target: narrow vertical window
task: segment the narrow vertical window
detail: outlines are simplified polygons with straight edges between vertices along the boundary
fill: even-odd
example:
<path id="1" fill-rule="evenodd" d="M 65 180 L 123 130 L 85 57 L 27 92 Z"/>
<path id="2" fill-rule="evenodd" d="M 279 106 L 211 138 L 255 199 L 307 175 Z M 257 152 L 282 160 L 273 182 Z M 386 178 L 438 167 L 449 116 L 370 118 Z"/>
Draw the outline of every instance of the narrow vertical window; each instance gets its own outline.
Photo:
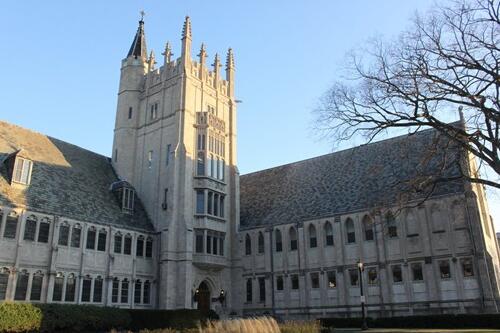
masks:
<path id="1" fill-rule="evenodd" d="M 128 303 L 128 297 L 129 283 L 127 279 L 124 279 L 121 284 L 121 303 Z"/>
<path id="2" fill-rule="evenodd" d="M 327 274 L 327 287 L 330 289 L 336 288 L 337 284 L 336 279 L 336 272 L 334 271 L 328 271 Z"/>
<path id="3" fill-rule="evenodd" d="M 0 301 L 5 300 L 7 291 L 8 283 L 10 272 L 7 268 L 0 268 Z"/>
<path id="4" fill-rule="evenodd" d="M 469 258 L 464 258 L 462 259 L 461 260 L 461 264 L 464 278 L 465 277 L 472 277 L 474 276 L 474 272 L 472 260 Z"/>
<path id="5" fill-rule="evenodd" d="M 448 260 L 442 260 L 438 262 L 441 279 L 447 279 L 451 278 L 451 274 L 449 262 Z"/>
<path id="6" fill-rule="evenodd" d="M 68 246 L 69 242 L 69 235 L 70 229 L 69 225 L 65 224 L 61 224 L 59 230 L 59 234 L 58 245 L 64 246 Z"/>
<path id="7" fill-rule="evenodd" d="M 62 297 L 64 280 L 64 275 L 61 273 L 57 273 L 54 280 L 54 284 L 53 291 L 52 300 L 55 301 L 62 301 Z"/>
<path id="8" fill-rule="evenodd" d="M 378 282 L 378 277 L 377 270 L 375 267 L 371 267 L 367 269 L 368 280 L 368 284 L 371 285 L 376 285 Z"/>
<path id="9" fill-rule="evenodd" d="M 97 250 L 100 251 L 106 251 L 106 248 L 107 234 L 105 230 L 100 230 L 98 234 L 98 239 Z"/>
<path id="10" fill-rule="evenodd" d="M 204 252 L 203 247 L 204 243 L 203 245 L 204 235 L 203 230 L 196 230 L 195 237 L 195 247 L 196 253 L 202 253 Z"/>
<path id="11" fill-rule="evenodd" d="M 149 280 L 147 280 L 144 282 L 143 291 L 143 303 L 146 304 L 150 304 L 150 284 Z"/>
<path id="12" fill-rule="evenodd" d="M 17 282 L 15 292 L 14 300 L 26 300 L 29 277 L 29 273 L 24 270 L 17 273 Z"/>
<path id="13" fill-rule="evenodd" d="M 204 176 L 205 174 L 205 156 L 203 152 L 199 152 L 197 156 L 197 175 L 200 176 Z"/>
<path id="14" fill-rule="evenodd" d="M 32 215 L 27 218 L 25 224 L 24 236 L 24 240 L 33 241 L 35 240 L 36 231 L 37 227 L 37 219 L 36 217 Z"/>
<path id="15" fill-rule="evenodd" d="M 98 276 L 94 281 L 93 300 L 94 303 L 101 303 L 102 301 L 103 281 L 102 277 Z"/>
<path id="16" fill-rule="evenodd" d="M 114 161 L 116 164 L 118 157 L 118 150 L 119 149 L 115 148 L 114 153 Z"/>
<path id="17" fill-rule="evenodd" d="M 82 287 L 81 302 L 90 302 L 91 298 L 91 288 L 92 280 L 90 276 L 86 276 L 85 278 L 84 276 L 82 283 Z"/>
<path id="18" fill-rule="evenodd" d="M 330 222 L 328 221 L 327 221 L 324 226 L 325 236 L 325 245 L 328 246 L 333 246 L 334 244 L 333 228 Z"/>
<path id="19" fill-rule="evenodd" d="M 71 241 L 71 247 L 78 248 L 80 248 L 81 236 L 81 228 L 79 224 L 77 224 L 72 228 Z"/>
<path id="20" fill-rule="evenodd" d="M 43 280 L 43 276 L 42 272 L 39 271 L 33 275 L 31 288 L 30 299 L 32 301 L 40 301 L 41 299 L 41 293 Z"/>
<path id="21" fill-rule="evenodd" d="M 391 211 L 386 214 L 386 223 L 388 235 L 390 238 L 394 238 L 398 237 L 397 226 L 395 218 Z"/>
<path id="22" fill-rule="evenodd" d="M 411 263 L 412 279 L 414 281 L 423 281 L 423 273 L 422 264 L 420 263 L 413 263 L 412 265 Z"/>
<path id="23" fill-rule="evenodd" d="M 47 220 L 43 220 L 43 218 L 39 225 L 38 238 L 38 242 L 43 243 L 48 243 L 49 239 L 50 229 L 50 224 Z"/>
<path id="24" fill-rule="evenodd" d="M 16 216 L 9 215 L 8 217 L 7 215 L 7 219 L 4 232 L 4 238 L 14 239 L 16 238 L 17 230 L 18 217 Z"/>
<path id="25" fill-rule="evenodd" d="M 348 218 L 345 223 L 346 229 L 347 243 L 355 243 L 356 241 L 354 225 L 354 223 L 352 219 Z"/>
<path id="26" fill-rule="evenodd" d="M 282 291 L 284 288 L 284 283 L 283 276 L 277 276 L 276 281 L 276 288 L 278 291 Z"/>
<path id="27" fill-rule="evenodd" d="M 214 209 L 213 214 L 215 216 L 219 216 L 219 194 L 215 193 L 214 194 L 213 201 L 214 205 Z"/>
<path id="28" fill-rule="evenodd" d="M 147 160 L 148 164 L 148 168 L 150 169 L 152 168 L 153 158 L 153 150 L 151 150 L 148 152 L 148 156 Z"/>
<path id="29" fill-rule="evenodd" d="M 264 252 L 264 236 L 262 232 L 259 232 L 258 237 L 258 252 L 259 254 L 263 254 Z"/>
<path id="30" fill-rule="evenodd" d="M 209 215 L 213 215 L 213 193 L 209 191 L 208 193 L 207 208 L 207 212 Z"/>
<path id="31" fill-rule="evenodd" d="M 311 284 L 311 288 L 314 289 L 318 289 L 320 287 L 319 278 L 319 273 L 315 272 L 311 273 L 310 274 Z"/>
<path id="32" fill-rule="evenodd" d="M 75 300 L 76 282 L 76 278 L 74 274 L 69 274 L 67 277 L 66 282 L 65 301 L 68 302 L 74 302 Z M 61 291 L 62 293 L 62 288 Z"/>
<path id="33" fill-rule="evenodd" d="M 358 269 L 349 269 L 349 273 L 350 283 L 351 286 L 359 286 L 359 274 Z"/>
<path id="34" fill-rule="evenodd" d="M 253 294 L 252 285 L 252 279 L 247 279 L 246 284 L 246 302 L 248 303 L 252 303 Z"/>
<path id="35" fill-rule="evenodd" d="M 291 282 L 292 290 L 298 290 L 299 288 L 299 278 L 297 274 L 293 274 L 292 276 L 291 274 Z"/>
<path id="36" fill-rule="evenodd" d="M 309 226 L 309 247 L 312 248 L 316 248 L 317 246 L 317 237 L 315 225 L 311 224 Z"/>
<path id="37" fill-rule="evenodd" d="M 205 212 L 204 207 L 205 209 L 205 201 L 204 190 L 197 190 L 196 193 L 196 213 L 199 214 L 204 214 Z"/>
<path id="38" fill-rule="evenodd" d="M 142 284 L 141 280 L 139 279 L 135 281 L 134 288 L 134 303 L 136 304 L 140 304 L 141 302 Z"/>
<path id="39" fill-rule="evenodd" d="M 292 251 L 297 250 L 298 246 L 297 235 L 296 229 L 293 227 L 291 227 L 289 231 L 290 246 L 290 250 Z"/>
<path id="40" fill-rule="evenodd" d="M 122 241 L 123 235 L 122 237 L 121 233 L 116 233 L 114 237 L 114 253 L 121 253 L 122 247 Z"/>
<path id="41" fill-rule="evenodd" d="M 148 237 L 146 241 L 146 245 L 145 254 L 146 258 L 152 258 L 153 242 L 152 238 Z"/>
<path id="42" fill-rule="evenodd" d="M 209 234 L 207 234 L 206 243 L 206 253 L 211 254 L 212 247 L 211 243 L 212 245 L 212 236 Z"/>
<path id="43" fill-rule="evenodd" d="M 251 239 L 249 234 L 246 234 L 245 239 L 245 255 L 251 255 L 252 249 Z"/>
<path id="44" fill-rule="evenodd" d="M 275 232 L 275 248 L 276 252 L 282 252 L 282 238 L 281 231 L 278 229 L 276 229 Z"/>
<path id="45" fill-rule="evenodd" d="M 131 119 L 132 118 L 133 108 L 131 107 L 129 107 L 128 114 L 128 119 Z"/>
<path id="46" fill-rule="evenodd" d="M 258 281 L 259 285 L 259 301 L 263 303 L 266 299 L 266 293 L 265 282 L 265 278 L 263 277 L 259 277 Z"/>
<path id="47" fill-rule="evenodd" d="M 374 236 L 373 223 L 372 219 L 366 215 L 363 217 L 362 224 L 363 224 L 365 240 L 368 241 L 370 241 L 374 240 Z"/>
<path id="48" fill-rule="evenodd" d="M 126 234 L 124 238 L 124 249 L 123 253 L 126 255 L 131 255 L 132 242 L 132 238 L 130 234 Z"/>
<path id="49" fill-rule="evenodd" d="M 138 257 L 142 257 L 144 254 L 144 238 L 141 236 L 139 236 L 136 243 L 137 247 L 136 248 L 136 256 Z"/>
<path id="50" fill-rule="evenodd" d="M 114 278 L 112 284 L 112 303 L 118 303 L 119 291 L 119 280 L 116 278 Z"/>
<path id="51" fill-rule="evenodd" d="M 225 216 L 224 203 L 224 199 L 225 199 L 224 195 L 220 195 L 220 203 L 219 212 L 219 216 L 223 218 Z"/>
<path id="52" fill-rule="evenodd" d="M 87 235 L 87 241 L 86 248 L 89 249 L 94 250 L 95 248 L 96 236 L 96 232 L 95 228 L 92 227 L 88 230 Z"/>

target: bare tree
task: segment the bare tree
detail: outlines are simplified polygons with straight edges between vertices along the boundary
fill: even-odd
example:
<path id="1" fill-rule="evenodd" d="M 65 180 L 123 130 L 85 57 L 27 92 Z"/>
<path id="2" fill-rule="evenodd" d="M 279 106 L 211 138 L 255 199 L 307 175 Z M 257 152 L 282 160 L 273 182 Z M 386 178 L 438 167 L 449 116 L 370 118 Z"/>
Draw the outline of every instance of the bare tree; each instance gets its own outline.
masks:
<path id="1" fill-rule="evenodd" d="M 422 128 L 433 128 L 452 143 L 445 143 L 469 152 L 477 158 L 481 166 L 486 166 L 500 177 L 500 142 L 499 138 L 500 112 L 499 98 L 500 88 L 499 68 L 500 64 L 500 0 L 449 1 L 446 6 L 438 6 L 423 16 L 416 14 L 410 28 L 393 41 L 373 40 L 366 49 L 350 54 L 347 69 L 347 80 L 336 82 L 325 95 L 317 112 L 317 127 L 334 140 L 348 140 L 361 133 L 369 143 L 390 128 L 407 128 L 411 134 Z M 460 179 L 500 188 L 499 177 L 493 179 L 465 171 L 462 162 L 460 174 L 426 176 L 424 182 L 438 182 Z M 450 123 L 451 115 L 456 113 L 460 109 L 462 123 Z"/>

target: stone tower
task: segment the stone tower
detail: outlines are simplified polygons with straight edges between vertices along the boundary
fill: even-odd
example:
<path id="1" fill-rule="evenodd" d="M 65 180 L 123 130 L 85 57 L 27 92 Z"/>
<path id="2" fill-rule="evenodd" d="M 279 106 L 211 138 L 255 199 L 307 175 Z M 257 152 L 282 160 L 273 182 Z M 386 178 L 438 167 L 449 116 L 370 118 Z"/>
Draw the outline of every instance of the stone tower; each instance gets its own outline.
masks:
<path id="1" fill-rule="evenodd" d="M 237 253 L 236 233 L 239 222 L 239 177 L 236 165 L 236 108 L 234 96 L 234 62 L 232 50 L 228 49 L 225 73 L 223 77 L 219 56 L 215 55 L 212 67 L 206 64 L 207 53 L 203 44 L 198 55 L 198 62 L 191 57 L 191 20 L 186 16 L 182 33 L 180 58 L 174 59 L 170 44 L 168 42 L 163 53 L 163 65 L 157 68 L 154 53 L 147 54 L 144 24 L 142 18 L 128 55 L 122 62 L 113 144 L 112 163 L 120 178 L 130 183 L 135 189 L 156 229 L 160 241 L 157 250 L 159 258 L 158 276 L 159 282 L 158 302 L 160 308 L 193 308 L 224 310 L 240 308 L 236 303 L 237 295 L 231 291 L 231 267 L 234 261 L 233 253 Z M 227 297 L 217 299 L 222 294 Z"/>

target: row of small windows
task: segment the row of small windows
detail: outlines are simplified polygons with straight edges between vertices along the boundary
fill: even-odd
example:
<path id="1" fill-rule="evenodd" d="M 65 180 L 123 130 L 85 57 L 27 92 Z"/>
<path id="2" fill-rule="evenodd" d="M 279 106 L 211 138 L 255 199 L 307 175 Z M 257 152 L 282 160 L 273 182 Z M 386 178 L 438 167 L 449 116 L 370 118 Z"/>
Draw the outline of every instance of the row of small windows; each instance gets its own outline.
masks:
<path id="1" fill-rule="evenodd" d="M 17 273 L 16 284 L 14 294 L 14 300 L 23 301 L 40 301 L 45 276 L 40 270 L 32 274 L 30 280 L 30 273 L 26 270 L 22 270 Z M 57 302 L 76 302 L 77 279 L 76 275 L 72 273 L 66 275 L 60 272 L 55 275 L 52 297 L 52 301 Z M 101 276 L 93 277 L 87 275 L 82 278 L 81 302 L 94 303 L 103 303 L 103 285 L 104 281 Z M 150 304 L 151 294 L 151 284 L 149 280 L 143 281 L 139 279 L 134 282 L 134 304 Z M 112 283 L 112 303 L 128 303 L 128 296 L 129 282 L 127 279 L 119 280 L 115 278 Z M 0 300 L 6 300 L 7 292 L 10 270 L 6 268 L 0 268 Z"/>
<path id="2" fill-rule="evenodd" d="M 206 176 L 211 177 L 220 180 L 224 180 L 225 176 L 225 161 L 219 157 L 215 157 L 211 153 L 207 164 L 205 164 L 205 152 L 198 152 L 196 172 L 197 176 Z"/>
<path id="3" fill-rule="evenodd" d="M 196 253 L 203 253 L 224 256 L 224 245 L 225 233 L 210 230 L 206 230 L 196 229 L 195 234 L 195 249 Z"/>
<path id="4" fill-rule="evenodd" d="M 364 236 L 364 241 L 374 241 L 374 227 L 373 220 L 369 217 L 366 214 L 362 220 Z M 324 246 L 333 246 L 334 244 L 333 225 L 328 220 L 323 226 L 323 242 Z M 345 239 L 347 244 L 354 243 L 356 242 L 356 234 L 353 220 L 349 218 L 345 222 Z M 318 247 L 318 236 L 315 224 L 309 224 L 308 231 L 308 244 L 309 248 L 314 248 Z M 386 225 L 389 237 L 393 238 L 398 236 L 397 228 L 394 216 L 389 213 L 386 218 Z M 289 250 L 292 251 L 297 250 L 298 246 L 297 233 L 296 227 L 289 227 Z M 274 234 L 275 238 L 275 252 L 283 252 L 283 247 L 282 234 L 280 230 L 276 229 Z M 252 240 L 249 234 L 246 234 L 245 239 L 245 254 L 249 256 L 252 252 Z M 258 235 L 258 254 L 264 253 L 264 237 L 261 231 Z"/>
<path id="5" fill-rule="evenodd" d="M 37 217 L 33 215 L 26 218 L 23 240 L 28 241 L 35 241 L 41 243 L 48 243 L 49 239 L 50 231 L 50 223 L 48 219 L 44 218 L 39 221 Z M 14 214 L 9 214 L 6 218 L 5 226 L 3 230 L 3 237 L 7 239 L 17 239 L 17 232 L 19 217 Z M 0 230 L 2 230 L 3 225 L 3 215 L 0 211 Z"/>
<path id="6" fill-rule="evenodd" d="M 223 135 L 218 134 L 213 131 L 209 131 L 209 141 L 208 150 L 220 156 L 225 156 L 225 140 Z M 203 149 L 204 151 L 204 146 Z"/>
<path id="7" fill-rule="evenodd" d="M 132 249 L 132 236 L 129 234 L 123 235 L 119 232 L 114 235 L 114 253 L 118 254 L 131 255 Z M 139 236 L 136 241 L 136 257 L 142 257 L 151 258 L 153 250 L 153 241 L 151 237 L 148 237 L 146 240 L 143 236 Z"/>
<path id="8" fill-rule="evenodd" d="M 411 263 L 411 280 L 415 282 L 420 282 L 424 280 L 423 266 L 422 263 Z M 474 277 L 474 272 L 472 259 L 467 258 L 460 259 L 463 277 Z M 438 263 L 440 279 L 451 279 L 451 273 L 449 260 L 440 260 Z M 379 282 L 378 272 L 376 267 L 366 267 L 367 285 L 377 285 Z M 391 265 L 392 283 L 403 283 L 403 273 L 401 265 Z M 337 280 L 336 271 L 326 271 L 325 276 L 326 288 L 333 289 L 337 287 Z M 358 268 L 348 269 L 349 285 L 353 287 L 359 286 L 359 272 Z M 311 289 L 320 289 L 320 272 L 311 272 L 309 275 Z M 246 282 L 246 302 L 251 303 L 253 299 L 253 286 L 252 279 L 248 278 Z M 296 290 L 300 289 L 299 282 L 299 274 L 291 274 L 289 277 L 289 289 Z M 265 282 L 264 278 L 258 278 L 259 290 L 259 302 L 265 302 Z M 285 279 L 283 275 L 276 276 L 276 291 L 282 291 L 285 289 Z"/>
<path id="9" fill-rule="evenodd" d="M 208 190 L 196 190 L 196 214 L 205 214 L 214 216 L 224 218 L 225 214 L 224 209 L 225 195 L 220 193 Z"/>

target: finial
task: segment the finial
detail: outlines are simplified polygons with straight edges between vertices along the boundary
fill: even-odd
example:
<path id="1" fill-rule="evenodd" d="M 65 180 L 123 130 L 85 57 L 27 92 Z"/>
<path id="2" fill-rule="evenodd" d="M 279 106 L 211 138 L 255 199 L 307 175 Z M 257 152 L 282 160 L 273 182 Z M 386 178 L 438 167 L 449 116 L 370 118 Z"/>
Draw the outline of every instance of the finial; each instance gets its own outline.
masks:
<path id="1" fill-rule="evenodd" d="M 202 42 L 201 46 L 200 51 L 198 55 L 200 64 L 204 64 L 206 59 L 207 55 L 204 42 L 203 44 Z"/>
<path id="2" fill-rule="evenodd" d="M 217 71 L 218 71 L 221 66 L 219 56 L 217 52 L 215 55 L 213 66 L 214 66 L 214 70 Z"/>
<path id="3" fill-rule="evenodd" d="M 183 27 L 182 35 L 182 39 L 187 38 L 191 38 L 191 24 L 190 17 L 186 15 L 185 20 Z"/>
<path id="4" fill-rule="evenodd" d="M 165 46 L 165 49 L 163 53 L 162 54 L 164 57 L 164 61 L 166 64 L 171 62 L 171 56 L 174 54 L 171 51 L 171 47 L 169 42 L 167 42 Z"/>
<path id="5" fill-rule="evenodd" d="M 141 17 L 140 22 L 144 22 L 144 17 L 146 14 L 144 10 L 141 10 L 140 13 Z"/>
<path id="6" fill-rule="evenodd" d="M 151 50 L 148 62 L 149 66 L 149 71 L 154 70 L 156 62 L 155 59 L 155 55 L 153 50 Z"/>
<path id="7" fill-rule="evenodd" d="M 233 69 L 234 69 L 234 57 L 232 49 L 233 48 L 229 48 L 227 53 L 226 62 L 226 70 Z"/>

